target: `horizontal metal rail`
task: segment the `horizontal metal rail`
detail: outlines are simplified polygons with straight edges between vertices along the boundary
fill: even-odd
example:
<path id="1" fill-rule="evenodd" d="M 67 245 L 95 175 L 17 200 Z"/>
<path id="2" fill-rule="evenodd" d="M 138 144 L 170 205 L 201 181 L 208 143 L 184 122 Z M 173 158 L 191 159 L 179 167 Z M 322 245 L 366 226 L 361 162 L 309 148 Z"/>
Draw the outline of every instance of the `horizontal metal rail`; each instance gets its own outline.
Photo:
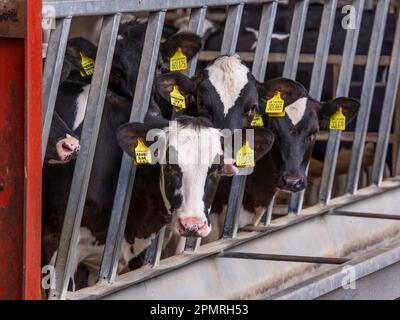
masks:
<path id="1" fill-rule="evenodd" d="M 349 261 L 350 260 L 345 258 L 325 257 L 316 257 L 306 256 L 288 255 L 268 254 L 258 253 L 231 252 L 223 252 L 215 257 L 224 258 L 244 259 L 257 260 L 275 261 L 292 262 L 305 263 L 328 264 L 336 264 L 340 265 Z"/>
<path id="2" fill-rule="evenodd" d="M 199 53 L 199 61 L 210 61 L 215 59 L 220 55 L 220 51 L 214 51 L 204 50 Z M 286 53 L 270 52 L 267 59 L 268 63 L 284 63 L 286 60 Z M 313 54 L 301 53 L 299 57 L 299 63 L 308 64 L 313 64 L 315 60 L 315 55 Z M 327 64 L 332 65 L 342 65 L 342 55 L 336 54 L 328 54 Z M 242 61 L 249 62 L 254 62 L 255 52 L 235 52 L 240 56 Z M 354 59 L 353 65 L 363 66 L 367 64 L 368 55 L 356 55 Z M 379 64 L 381 66 L 389 66 L 391 62 L 391 56 L 384 55 L 380 57 Z"/>
<path id="3" fill-rule="evenodd" d="M 379 219 L 396 220 L 400 220 L 400 209 L 399 211 L 399 215 L 391 214 L 370 213 L 366 212 L 361 212 L 343 211 L 337 210 L 339 211 L 334 211 L 329 215 L 346 216 L 353 217 L 368 218 Z"/>
<path id="4" fill-rule="evenodd" d="M 193 8 L 219 6 L 230 6 L 253 3 L 260 3 L 260 0 L 162 0 L 148 0 L 144 1 L 140 0 L 132 0 L 128 1 L 124 0 L 84 0 L 44 0 L 43 5 L 55 7 L 56 18 L 68 16 L 77 16 L 104 15 L 113 14 L 118 12 L 122 13 L 152 11 L 181 9 L 182 8 Z M 277 0 L 261 0 L 265 3 L 270 2 L 277 2 Z"/>

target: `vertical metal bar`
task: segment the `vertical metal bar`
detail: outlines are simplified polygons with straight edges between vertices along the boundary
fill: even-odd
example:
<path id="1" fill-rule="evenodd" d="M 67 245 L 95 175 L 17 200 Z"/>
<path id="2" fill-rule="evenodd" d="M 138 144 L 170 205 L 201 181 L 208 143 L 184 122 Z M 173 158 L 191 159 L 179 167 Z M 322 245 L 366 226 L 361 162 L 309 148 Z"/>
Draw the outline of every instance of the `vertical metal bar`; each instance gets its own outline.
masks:
<path id="1" fill-rule="evenodd" d="M 155 239 L 152 242 L 151 246 L 147 249 L 146 256 L 146 261 L 153 267 L 154 267 L 158 266 L 161 258 L 161 255 L 163 246 L 163 242 L 165 237 L 166 227 L 164 226 L 159 232 Z"/>
<path id="2" fill-rule="evenodd" d="M 50 33 L 51 34 L 48 46 L 47 56 L 43 72 L 43 106 L 42 129 L 42 163 L 43 163 L 45 156 L 50 129 L 59 85 L 64 58 L 71 22 L 71 16 L 57 21 L 56 29 Z"/>
<path id="3" fill-rule="evenodd" d="M 322 14 L 319 34 L 313 67 L 310 85 L 310 96 L 318 100 L 320 99 L 324 81 L 331 40 L 335 19 L 337 3 L 337 0 L 330 0 L 325 2 Z M 302 208 L 304 199 L 305 190 L 300 192 L 291 194 L 289 204 L 289 214 L 294 213 L 299 214 Z M 308 166 L 306 172 L 308 175 Z"/>
<path id="4" fill-rule="evenodd" d="M 120 251 L 125 229 L 131 197 L 136 171 L 136 167 L 130 157 L 125 152 L 123 157 L 110 221 L 99 277 L 99 282 L 112 282 L 115 278 L 118 265 Z M 158 56 L 160 41 L 162 34 L 166 11 L 161 11 L 150 14 L 149 16 L 139 70 L 130 118 L 130 122 L 143 122 L 149 105 Z"/>
<path id="5" fill-rule="evenodd" d="M 385 165 L 389 140 L 392 124 L 396 98 L 399 89 L 400 73 L 400 13 L 398 13 L 397 26 L 393 46 L 387 84 L 385 93 L 379 129 L 378 140 L 376 147 L 372 175 L 372 182 L 377 185 L 380 185 L 383 179 Z"/>
<path id="6" fill-rule="evenodd" d="M 269 52 L 273 29 L 277 8 L 277 2 L 262 5 L 263 6 L 262 15 L 260 24 L 258 41 L 255 54 L 255 58 L 253 63 L 252 72 L 257 80 L 263 81 L 267 65 L 266 59 L 267 59 Z M 223 235 L 224 238 L 230 238 L 235 237 L 237 231 L 246 181 L 246 175 L 233 177 L 229 196 L 227 213 L 224 226 Z M 229 31 L 225 30 L 224 37 L 229 35 Z"/>
<path id="7" fill-rule="evenodd" d="M 274 195 L 269 205 L 260 222 L 264 225 L 266 226 L 270 225 L 272 218 L 273 209 L 276 195 Z"/>
<path id="8" fill-rule="evenodd" d="M 380 0 L 377 5 L 369 50 L 367 63 L 365 71 L 365 76 L 361 96 L 361 104 L 357 119 L 354 139 L 352 149 L 352 154 L 348 171 L 347 180 L 347 185 L 346 189 L 351 195 L 357 192 L 360 172 L 361 168 L 367 130 L 368 130 L 369 118 L 375 87 L 376 78 L 379 65 L 380 56 L 386 24 L 390 0 Z"/>
<path id="9" fill-rule="evenodd" d="M 112 16 L 108 16 L 104 19 L 100 39 L 99 46 L 96 58 L 96 64 L 89 94 L 85 119 L 82 130 L 81 145 L 81 149 L 75 165 L 74 173 L 60 240 L 60 244 L 57 255 L 55 268 L 56 272 L 56 288 L 50 292 L 50 299 L 64 299 L 68 286 L 69 280 L 73 272 L 72 268 L 74 263 L 76 248 L 79 236 L 79 232 L 90 176 L 104 104 L 118 31 L 120 20 L 120 13 Z"/>
<path id="10" fill-rule="evenodd" d="M 287 54 L 283 73 L 283 77 L 294 79 L 296 76 L 298 65 L 299 57 L 301 49 L 304 30 L 307 13 L 309 2 L 309 0 L 302 0 L 296 2 L 292 21 L 291 28 L 290 36 L 287 50 Z"/>
<path id="11" fill-rule="evenodd" d="M 204 23 L 206 16 L 207 11 L 207 7 L 192 9 L 191 12 L 188 31 L 193 32 L 200 36 L 203 36 Z M 200 244 L 200 238 L 187 238 L 185 244 L 185 251 L 196 251 Z M 189 67 L 186 73 L 191 78 L 195 73 L 198 59 L 196 55 L 190 62 Z"/>
<path id="12" fill-rule="evenodd" d="M 268 59 L 268 55 L 270 50 L 271 40 L 272 35 L 274 26 L 278 3 L 270 3 L 263 5 L 261 18 L 259 30 L 259 35 L 257 43 L 252 71 L 253 74 L 258 81 L 264 81 L 267 67 Z"/>
<path id="13" fill-rule="evenodd" d="M 242 2 L 242 4 L 230 6 L 228 10 L 228 14 L 226 20 L 224 34 L 221 49 L 221 55 L 230 55 L 234 53 L 236 49 L 237 42 L 239 34 L 241 16 L 242 16 L 244 6 Z"/>
<path id="14" fill-rule="evenodd" d="M 348 95 L 350 87 L 356 50 L 357 46 L 364 5 L 364 0 L 354 0 L 353 5 L 357 16 L 355 29 L 348 29 L 346 35 L 345 44 L 342 56 L 347 58 L 342 60 L 336 94 L 336 96 L 344 96 Z M 319 196 L 321 202 L 327 204 L 331 197 L 333 183 L 341 137 L 341 131 L 335 130 L 330 130 L 324 161 L 324 165 Z"/>
<path id="15" fill-rule="evenodd" d="M 200 36 L 203 36 L 204 26 L 207 11 L 207 7 L 204 7 L 200 8 L 196 8 L 191 10 L 190 18 L 189 22 L 188 31 L 193 32 Z M 195 74 L 198 58 L 196 55 L 190 62 L 189 65 L 187 72 L 186 71 L 187 76 L 191 77 Z"/>

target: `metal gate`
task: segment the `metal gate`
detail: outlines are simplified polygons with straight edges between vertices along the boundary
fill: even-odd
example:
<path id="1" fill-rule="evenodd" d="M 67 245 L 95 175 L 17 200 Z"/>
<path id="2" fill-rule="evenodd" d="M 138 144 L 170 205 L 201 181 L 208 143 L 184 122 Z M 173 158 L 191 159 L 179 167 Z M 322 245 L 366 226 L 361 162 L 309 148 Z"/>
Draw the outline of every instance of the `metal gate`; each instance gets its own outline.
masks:
<path id="1" fill-rule="evenodd" d="M 96 59 L 96 64 L 92 81 L 81 138 L 81 149 L 77 159 L 56 262 L 56 286 L 50 295 L 50 299 L 65 299 L 72 268 L 89 180 L 118 30 L 121 13 L 149 12 L 148 22 L 130 121 L 143 121 L 149 104 L 163 26 L 167 10 L 191 8 L 189 30 L 201 35 L 208 7 L 229 6 L 222 45 L 221 54 L 231 54 L 235 52 L 244 5 L 251 3 L 263 3 L 258 42 L 254 56 L 252 71 L 257 80 L 264 81 L 278 1 L 250 0 L 183 0 L 165 1 L 117 0 L 113 1 L 103 0 L 78 1 L 72 0 L 44 0 L 43 5 L 54 9 L 57 21 L 55 30 L 51 33 L 43 77 L 42 161 L 43 161 L 50 129 L 72 17 L 95 15 L 104 16 Z M 396 98 L 400 75 L 400 22 L 398 18 L 392 54 L 386 63 L 389 70 L 378 135 L 373 170 L 373 188 L 361 194 L 357 190 L 374 89 L 379 65 L 382 64 L 381 53 L 386 18 L 390 7 L 390 0 L 382 0 L 377 3 L 372 35 L 367 58 L 361 97 L 361 108 L 358 115 L 347 182 L 347 195 L 339 199 L 330 199 L 341 138 L 341 131 L 330 131 L 326 153 L 318 205 L 307 209 L 307 215 L 302 214 L 304 193 L 293 194 L 290 200 L 289 211 L 294 216 L 283 228 L 328 212 L 345 204 L 380 193 L 389 188 L 382 179 L 391 130 Z M 125 285 L 132 285 L 198 260 L 221 253 L 224 249 L 233 247 L 271 232 L 270 226 L 272 206 L 267 210 L 260 226 L 247 228 L 257 234 L 250 237 L 236 238 L 245 182 L 245 177 L 239 176 L 233 179 L 222 240 L 211 250 L 198 252 L 198 243 L 187 242 L 186 250 L 199 253 L 177 257 L 166 267 L 159 267 L 163 238 L 163 229 L 151 246 L 150 267 L 136 272 L 134 281 Z M 116 269 L 127 216 L 136 169 L 129 157 L 124 155 L 122 162 L 98 283 L 103 286 L 111 286 L 116 280 Z M 316 52 L 314 57 L 310 89 L 310 95 L 316 99 L 320 98 L 326 69 L 338 0 L 327 0 L 324 5 Z M 353 0 L 352 4 L 357 14 L 357 27 L 347 31 L 338 80 L 336 96 L 348 96 L 354 64 L 357 59 L 356 52 L 362 14 L 366 0 Z M 300 54 L 309 0 L 296 1 L 287 52 L 284 62 L 283 77 L 295 78 L 299 62 L 303 58 Z M 191 62 L 187 72 L 189 76 L 194 75 L 197 59 Z M 390 189 L 400 187 L 400 180 L 391 177 Z M 395 176 L 400 174 L 400 156 L 396 154 L 397 164 Z"/>

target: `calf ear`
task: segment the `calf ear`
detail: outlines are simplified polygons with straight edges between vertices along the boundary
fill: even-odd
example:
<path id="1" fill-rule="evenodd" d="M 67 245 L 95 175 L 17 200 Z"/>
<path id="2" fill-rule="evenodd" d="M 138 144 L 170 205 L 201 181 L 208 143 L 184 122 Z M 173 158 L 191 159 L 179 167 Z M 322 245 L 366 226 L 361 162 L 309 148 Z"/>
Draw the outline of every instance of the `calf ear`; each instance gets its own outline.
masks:
<path id="1" fill-rule="evenodd" d="M 135 147 L 137 146 L 139 137 L 148 147 L 151 143 L 146 141 L 146 135 L 149 129 L 149 126 L 143 123 L 127 123 L 118 128 L 116 132 L 116 135 L 118 143 L 123 150 L 128 153 L 131 157 L 135 157 Z"/>
<path id="2" fill-rule="evenodd" d="M 309 95 L 303 85 L 296 81 L 290 79 L 284 78 L 277 78 L 261 83 L 257 83 L 257 85 L 260 101 L 260 106 L 261 110 L 264 110 L 263 106 L 265 107 L 267 101 L 273 97 L 277 92 L 280 92 L 281 97 L 285 102 L 285 106 L 289 105 L 301 98 Z"/>
<path id="3" fill-rule="evenodd" d="M 119 146 L 132 157 L 136 156 L 135 155 L 135 148 L 138 144 L 138 139 L 141 139 L 144 144 L 148 147 L 154 143 L 154 141 L 147 141 L 146 138 L 148 131 L 152 129 L 161 129 L 166 127 L 169 125 L 169 121 L 165 119 L 160 116 L 149 113 L 146 116 L 145 123 L 128 123 L 123 125 L 118 128 L 116 132 L 116 136 Z"/>
<path id="4" fill-rule="evenodd" d="M 319 111 L 320 127 L 325 129 L 329 128 L 329 121 L 331 116 L 336 113 L 341 106 L 343 114 L 346 118 L 346 124 L 349 124 L 356 116 L 358 112 L 360 106 L 360 102 L 355 99 L 343 97 L 340 97 L 335 99 L 321 104 Z"/>
<path id="5" fill-rule="evenodd" d="M 156 81 L 156 88 L 158 92 L 166 101 L 170 101 L 170 93 L 174 90 L 174 86 L 178 86 L 180 92 L 187 100 L 195 95 L 197 86 L 195 81 L 183 74 L 179 73 L 168 73 L 158 77 Z"/>
<path id="6" fill-rule="evenodd" d="M 169 63 L 169 61 L 173 55 L 174 55 L 178 48 L 181 48 L 183 54 L 185 54 L 187 58 L 187 61 L 189 61 L 200 51 L 202 43 L 201 41 L 201 37 L 194 33 L 190 32 L 181 32 L 171 36 L 163 46 L 162 51 L 162 56 L 164 61 Z"/>

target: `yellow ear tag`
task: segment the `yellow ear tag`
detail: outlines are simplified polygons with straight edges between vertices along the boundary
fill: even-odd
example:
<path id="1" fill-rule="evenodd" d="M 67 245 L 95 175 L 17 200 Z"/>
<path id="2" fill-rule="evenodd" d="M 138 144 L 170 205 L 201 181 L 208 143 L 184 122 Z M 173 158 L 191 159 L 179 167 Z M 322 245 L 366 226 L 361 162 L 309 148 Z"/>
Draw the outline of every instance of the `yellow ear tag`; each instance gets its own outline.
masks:
<path id="1" fill-rule="evenodd" d="M 266 106 L 265 112 L 269 114 L 279 114 L 283 112 L 284 112 L 284 101 L 281 97 L 281 94 L 278 90 L 273 97 L 267 101 Z"/>
<path id="2" fill-rule="evenodd" d="M 180 92 L 178 86 L 174 86 L 173 89 L 173 90 L 170 94 L 170 100 L 171 104 L 176 108 L 174 109 L 178 112 L 181 111 L 186 108 L 186 103 L 185 98 Z"/>
<path id="3" fill-rule="evenodd" d="M 144 164 L 148 164 L 152 162 L 152 158 L 150 149 L 146 146 L 141 138 L 138 138 L 138 143 L 135 149 L 135 156 L 136 154 L 135 160 L 135 164 L 137 165 Z"/>
<path id="4" fill-rule="evenodd" d="M 248 141 L 246 141 L 246 142 L 239 150 L 236 155 L 236 165 L 239 167 L 254 167 L 255 165 L 254 155 L 254 151 L 250 146 Z"/>
<path id="5" fill-rule="evenodd" d="M 331 116 L 330 121 L 330 129 L 333 130 L 338 130 L 342 131 L 345 130 L 346 126 L 346 118 L 344 114 L 343 115 L 342 107 L 340 107 L 336 112 L 335 114 Z"/>
<path id="6" fill-rule="evenodd" d="M 263 119 L 261 115 L 257 113 L 255 113 L 252 120 L 251 125 L 251 126 L 258 127 L 256 126 L 261 127 L 263 127 L 264 126 Z"/>
<path id="7" fill-rule="evenodd" d="M 187 68 L 187 58 L 185 54 L 183 54 L 181 48 L 178 48 L 174 55 L 171 57 L 170 62 L 170 71 L 179 71 L 186 70 Z"/>
<path id="8" fill-rule="evenodd" d="M 82 52 L 80 52 L 81 60 L 81 64 L 83 68 L 84 69 L 80 71 L 82 77 L 85 77 L 93 75 L 94 72 L 95 62 L 94 60 L 88 57 Z"/>

